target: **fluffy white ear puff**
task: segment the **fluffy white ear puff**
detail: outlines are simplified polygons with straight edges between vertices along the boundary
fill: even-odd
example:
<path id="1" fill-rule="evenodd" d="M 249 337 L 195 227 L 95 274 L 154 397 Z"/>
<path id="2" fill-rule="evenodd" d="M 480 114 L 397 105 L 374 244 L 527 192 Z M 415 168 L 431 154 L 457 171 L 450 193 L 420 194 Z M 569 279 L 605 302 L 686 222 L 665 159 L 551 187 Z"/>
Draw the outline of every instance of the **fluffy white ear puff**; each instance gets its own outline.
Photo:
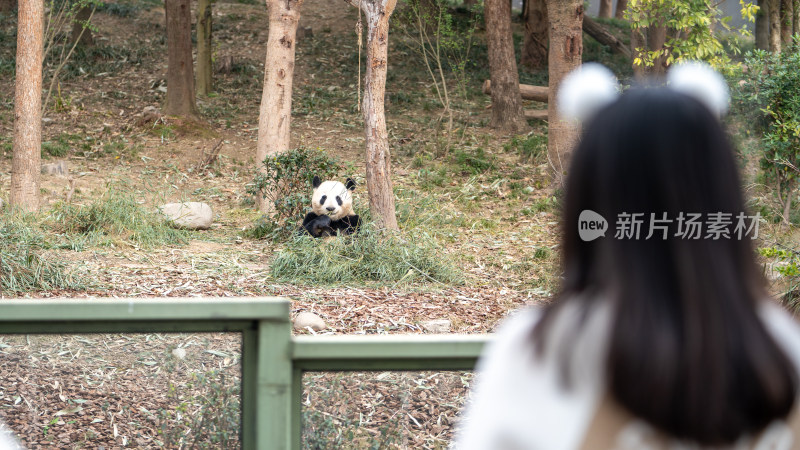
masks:
<path id="1" fill-rule="evenodd" d="M 721 117 L 728 110 L 729 100 L 729 90 L 723 76 L 706 64 L 699 62 L 688 62 L 677 65 L 670 70 L 667 77 L 670 88 L 699 100 L 704 104 L 714 113 Z"/>
<path id="2" fill-rule="evenodd" d="M 565 119 L 573 119 L 584 121 L 590 118 L 601 109 L 616 100 L 619 94 L 619 86 L 616 78 L 610 70 L 598 63 L 586 63 L 566 76 L 560 85 L 557 97 L 557 107 L 560 115 Z"/>

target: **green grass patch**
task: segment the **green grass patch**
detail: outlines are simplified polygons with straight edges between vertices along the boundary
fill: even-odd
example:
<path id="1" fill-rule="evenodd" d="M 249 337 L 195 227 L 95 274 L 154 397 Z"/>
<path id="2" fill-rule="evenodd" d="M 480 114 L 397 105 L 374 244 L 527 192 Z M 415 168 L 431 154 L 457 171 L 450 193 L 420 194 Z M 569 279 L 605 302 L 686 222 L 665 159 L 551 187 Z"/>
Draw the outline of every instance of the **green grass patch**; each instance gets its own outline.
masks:
<path id="1" fill-rule="evenodd" d="M 373 282 L 405 284 L 416 283 L 459 284 L 464 280 L 456 267 L 443 253 L 441 248 L 431 236 L 421 232 L 393 233 L 383 233 L 366 223 L 356 235 L 336 237 L 328 240 L 299 236 L 288 242 L 286 248 L 279 252 L 272 264 L 272 276 L 277 280 L 301 284 L 343 284 Z"/>
<path id="2" fill-rule="evenodd" d="M 546 132 L 542 134 L 529 133 L 528 135 L 520 136 L 514 136 L 508 143 L 504 144 L 504 150 L 508 152 L 516 152 L 526 161 L 531 161 L 538 162 L 546 158 L 547 152 L 547 135 Z"/>
<path id="3" fill-rule="evenodd" d="M 5 212 L 0 215 L 0 249 L 0 292 L 7 294 L 17 294 L 25 292 L 58 289 L 83 289 L 82 285 L 72 277 L 66 268 L 65 264 L 43 256 L 43 252 L 48 246 L 44 233 L 37 227 L 31 218 L 11 212 Z"/>
<path id="4" fill-rule="evenodd" d="M 74 248 L 86 245 L 108 246 L 125 242 L 138 246 L 151 248 L 162 245 L 182 245 L 188 241 L 189 232 L 172 228 L 164 219 L 160 213 L 142 205 L 131 195 L 117 188 L 112 188 L 99 199 L 88 205 L 57 204 L 50 213 L 50 224 L 54 231 L 67 235 Z"/>

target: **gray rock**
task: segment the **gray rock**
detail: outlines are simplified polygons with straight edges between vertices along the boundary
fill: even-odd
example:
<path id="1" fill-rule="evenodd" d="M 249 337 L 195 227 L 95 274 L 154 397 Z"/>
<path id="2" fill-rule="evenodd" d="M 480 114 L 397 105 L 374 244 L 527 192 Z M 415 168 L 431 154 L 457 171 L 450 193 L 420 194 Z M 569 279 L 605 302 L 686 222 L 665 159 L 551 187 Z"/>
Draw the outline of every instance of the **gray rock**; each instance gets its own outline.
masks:
<path id="1" fill-rule="evenodd" d="M 42 164 L 41 169 L 41 173 L 47 175 L 60 175 L 65 176 L 69 173 L 66 161 L 60 160 L 53 163 Z"/>
<path id="2" fill-rule="evenodd" d="M 182 348 L 174 348 L 171 353 L 174 357 L 181 360 L 186 358 L 186 350 Z"/>
<path id="3" fill-rule="evenodd" d="M 315 331 L 319 331 L 323 330 L 327 328 L 327 326 L 321 317 L 313 313 L 309 312 L 301 312 L 294 318 L 293 325 L 295 330 L 304 330 L 308 327 Z"/>
<path id="4" fill-rule="evenodd" d="M 0 209 L 4 209 L 2 208 L 6 205 L 5 204 L 2 198 L 0 198 Z"/>
<path id="5" fill-rule="evenodd" d="M 434 333 L 438 334 L 450 332 L 451 325 L 451 321 L 447 319 L 438 319 L 422 322 L 421 325 L 424 330 L 430 333 Z"/>
<path id="6" fill-rule="evenodd" d="M 185 203 L 171 203 L 160 206 L 159 209 L 162 213 L 172 225 L 178 228 L 193 229 L 209 229 L 213 221 L 213 213 L 212 209 L 208 204 L 199 202 L 187 202 Z"/>

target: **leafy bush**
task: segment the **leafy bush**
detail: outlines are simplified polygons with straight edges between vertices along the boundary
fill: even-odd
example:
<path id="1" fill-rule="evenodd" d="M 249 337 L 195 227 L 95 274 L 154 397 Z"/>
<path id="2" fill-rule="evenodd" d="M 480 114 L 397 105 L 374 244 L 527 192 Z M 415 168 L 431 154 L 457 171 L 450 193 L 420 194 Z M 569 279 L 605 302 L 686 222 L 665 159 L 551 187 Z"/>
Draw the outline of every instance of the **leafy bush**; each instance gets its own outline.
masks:
<path id="1" fill-rule="evenodd" d="M 768 260 L 771 260 L 771 270 L 778 274 L 783 280 L 782 287 L 783 292 L 780 296 L 781 303 L 788 309 L 795 314 L 800 312 L 800 253 L 796 250 L 787 248 L 767 247 L 757 249 L 759 254 Z"/>
<path id="2" fill-rule="evenodd" d="M 744 85 L 748 87 L 744 95 L 751 105 L 759 108 L 767 119 L 762 128 L 762 152 L 760 162 L 766 181 L 777 185 L 779 197 L 784 206 L 785 216 L 787 216 L 791 205 L 791 198 L 797 186 L 800 164 L 800 73 L 797 69 L 800 65 L 800 42 L 796 36 L 793 43 L 781 52 L 773 54 L 757 50 L 750 54 L 746 60 L 750 82 Z M 788 217 L 783 218 L 788 221 Z"/>
<path id="3" fill-rule="evenodd" d="M 248 187 L 248 193 L 267 199 L 275 206 L 270 216 L 263 218 L 247 233 L 248 237 L 259 238 L 269 235 L 275 236 L 290 234 L 298 229 L 298 223 L 303 217 L 311 202 L 313 176 L 317 175 L 323 180 L 336 178 L 344 167 L 334 158 L 330 157 L 320 149 L 313 150 L 301 147 L 268 157 L 263 161 L 263 171 L 256 174 L 254 180 Z"/>
<path id="4" fill-rule="evenodd" d="M 418 281 L 448 284 L 462 282 L 462 277 L 453 263 L 441 254 L 441 250 L 432 237 L 421 232 L 413 232 L 406 235 L 399 233 L 383 233 L 366 223 L 356 235 L 325 240 L 303 235 L 295 237 L 278 255 L 271 266 L 272 274 L 277 280 L 311 284 L 337 284 L 375 281 L 380 282 L 408 283 Z"/>

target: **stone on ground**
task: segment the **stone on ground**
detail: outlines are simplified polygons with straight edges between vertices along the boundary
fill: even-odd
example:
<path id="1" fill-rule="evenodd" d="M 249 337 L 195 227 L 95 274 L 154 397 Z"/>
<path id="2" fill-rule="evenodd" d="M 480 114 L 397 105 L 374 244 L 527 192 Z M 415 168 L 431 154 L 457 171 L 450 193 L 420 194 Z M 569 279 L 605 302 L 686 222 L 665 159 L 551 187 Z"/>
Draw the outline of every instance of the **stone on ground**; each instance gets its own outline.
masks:
<path id="1" fill-rule="evenodd" d="M 308 327 L 315 331 L 319 331 L 323 330 L 327 328 L 327 326 L 321 317 L 313 313 L 309 312 L 301 312 L 294 318 L 293 325 L 295 330 L 304 330 Z"/>
<path id="2" fill-rule="evenodd" d="M 451 321 L 447 319 L 437 319 L 426 321 L 421 323 L 422 328 L 426 331 L 430 333 L 435 333 L 439 334 L 444 333 L 449 333 L 451 326 Z"/>
<path id="3" fill-rule="evenodd" d="M 53 163 L 42 164 L 41 169 L 41 173 L 47 175 L 57 175 L 66 176 L 68 173 L 68 169 L 66 161 L 60 160 Z"/>
<path id="4" fill-rule="evenodd" d="M 213 213 L 212 209 L 208 204 L 200 202 L 187 202 L 185 203 L 171 203 L 160 206 L 159 209 L 161 212 L 174 227 L 197 230 L 202 230 L 210 228 L 213 220 Z"/>

